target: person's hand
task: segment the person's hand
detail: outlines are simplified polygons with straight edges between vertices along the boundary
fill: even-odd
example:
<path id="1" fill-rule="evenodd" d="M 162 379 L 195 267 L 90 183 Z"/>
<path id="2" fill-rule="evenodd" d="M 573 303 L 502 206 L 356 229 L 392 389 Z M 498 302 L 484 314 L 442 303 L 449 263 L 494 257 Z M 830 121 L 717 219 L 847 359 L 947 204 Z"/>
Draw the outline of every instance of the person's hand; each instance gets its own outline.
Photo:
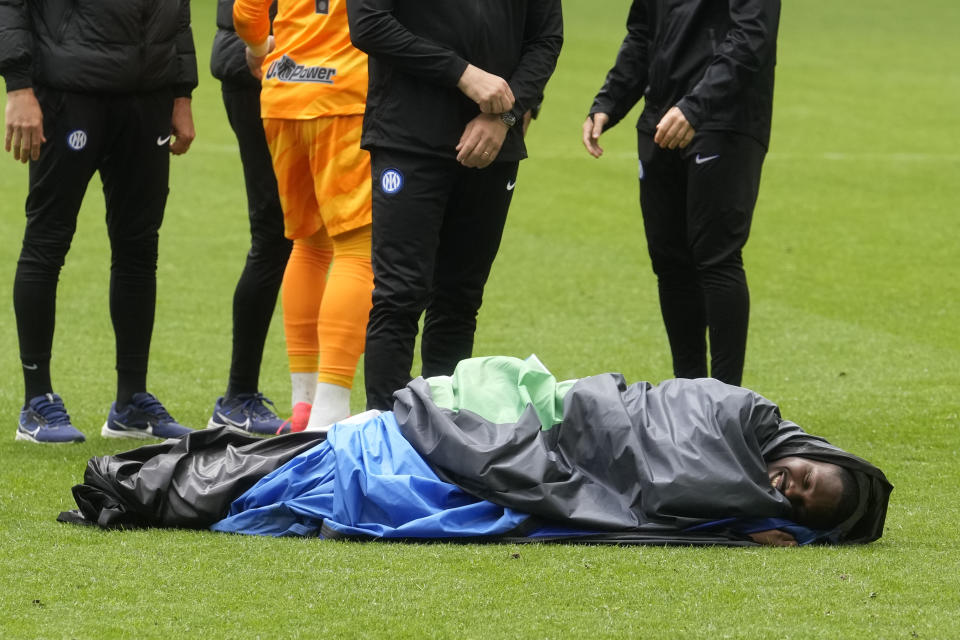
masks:
<path id="1" fill-rule="evenodd" d="M 670 108 L 657 125 L 654 141 L 660 147 L 666 149 L 682 149 L 688 146 L 694 137 L 695 131 L 679 108 L 675 106 Z"/>
<path id="2" fill-rule="evenodd" d="M 506 112 L 513 108 L 515 98 L 506 80 L 498 76 L 482 70 L 469 63 L 457 83 L 457 88 L 472 100 L 478 104 L 482 113 L 489 114 L 498 114 Z"/>
<path id="3" fill-rule="evenodd" d="M 174 100 L 171 122 L 171 132 L 174 138 L 169 145 L 170 152 L 175 155 L 180 155 L 186 153 L 196 136 L 192 114 L 191 99 L 184 97 L 179 97 Z"/>
<path id="4" fill-rule="evenodd" d="M 749 537 L 759 544 L 771 546 L 789 547 L 793 547 L 797 546 L 797 542 L 791 534 L 781 530 L 773 529 L 749 534 Z"/>
<path id="5" fill-rule="evenodd" d="M 458 153 L 457 159 L 463 166 L 475 168 L 485 168 L 495 160 L 501 148 L 507 133 L 508 129 L 497 114 L 480 114 L 467 124 L 456 148 Z"/>
<path id="6" fill-rule="evenodd" d="M 269 35 L 265 43 L 253 48 L 248 45 L 245 50 L 245 57 L 248 68 L 253 76 L 259 80 L 262 80 L 262 64 L 266 56 L 275 49 L 274 35 Z"/>
<path id="7" fill-rule="evenodd" d="M 6 131 L 4 149 L 8 152 L 12 151 L 14 159 L 24 163 L 31 159 L 36 161 L 39 157 L 41 145 L 46 142 L 43 130 L 43 116 L 41 108 L 32 88 L 26 88 L 12 91 L 7 94 L 7 102 L 5 112 Z"/>
<path id="8" fill-rule="evenodd" d="M 587 117 L 582 127 L 583 135 L 582 140 L 584 145 L 587 150 L 593 157 L 598 158 L 603 154 L 603 149 L 599 146 L 598 141 L 604 127 L 609 120 L 609 115 L 601 112 L 596 112 Z"/>

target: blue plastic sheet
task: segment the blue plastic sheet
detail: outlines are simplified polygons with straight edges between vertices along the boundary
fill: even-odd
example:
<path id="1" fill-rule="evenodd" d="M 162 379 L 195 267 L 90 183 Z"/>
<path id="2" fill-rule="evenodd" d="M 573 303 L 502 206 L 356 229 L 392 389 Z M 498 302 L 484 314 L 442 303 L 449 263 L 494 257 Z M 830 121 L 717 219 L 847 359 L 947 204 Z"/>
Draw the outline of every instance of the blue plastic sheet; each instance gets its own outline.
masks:
<path id="1" fill-rule="evenodd" d="M 440 480 L 400 433 L 392 412 L 387 412 L 361 424 L 336 424 L 331 428 L 327 441 L 300 455 L 262 479 L 232 503 L 228 516 L 211 527 L 215 531 L 272 536 L 318 536 L 323 524 L 339 534 L 383 538 L 452 538 L 502 535 L 514 530 L 527 519 L 528 515 L 475 498 L 454 485 Z"/>

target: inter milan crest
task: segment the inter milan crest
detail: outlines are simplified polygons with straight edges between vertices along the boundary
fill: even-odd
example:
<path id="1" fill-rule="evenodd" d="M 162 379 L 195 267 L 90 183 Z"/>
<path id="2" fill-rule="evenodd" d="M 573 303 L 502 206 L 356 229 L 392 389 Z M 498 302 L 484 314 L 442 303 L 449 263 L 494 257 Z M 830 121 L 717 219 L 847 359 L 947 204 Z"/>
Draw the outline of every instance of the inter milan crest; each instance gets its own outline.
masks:
<path id="1" fill-rule="evenodd" d="M 403 176 L 398 169 L 391 168 L 386 170 L 381 174 L 380 183 L 381 190 L 388 195 L 394 195 L 402 189 L 404 181 Z"/>
<path id="2" fill-rule="evenodd" d="M 329 13 L 329 0 L 315 0 L 316 13 L 325 15 Z"/>
<path id="3" fill-rule="evenodd" d="M 70 132 L 67 136 L 67 143 L 70 148 L 76 151 L 82 150 L 87 145 L 87 133 L 83 130 L 78 129 Z"/>

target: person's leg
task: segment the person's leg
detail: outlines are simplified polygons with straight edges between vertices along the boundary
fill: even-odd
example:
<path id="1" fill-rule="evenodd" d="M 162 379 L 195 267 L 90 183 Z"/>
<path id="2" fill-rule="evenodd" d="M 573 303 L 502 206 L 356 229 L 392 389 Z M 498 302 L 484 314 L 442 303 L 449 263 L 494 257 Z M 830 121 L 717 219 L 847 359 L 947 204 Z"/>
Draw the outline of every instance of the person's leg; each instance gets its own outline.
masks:
<path id="1" fill-rule="evenodd" d="M 460 168 L 441 229 L 431 297 L 426 310 L 421 350 L 423 376 L 450 375 L 459 361 L 472 355 L 477 316 L 482 300 L 484 288 L 499 247 L 517 176 L 518 162 L 497 162 L 482 170 Z"/>
<path id="2" fill-rule="evenodd" d="M 660 307 L 671 351 L 674 376 L 684 378 L 697 378 L 707 376 L 706 345 L 706 312 L 695 266 L 687 244 L 686 199 L 684 168 L 680 152 L 661 149 L 654 144 L 651 137 L 643 133 L 638 133 L 638 144 L 640 167 L 640 202 L 648 248 L 653 270 L 657 277 Z"/>
<path id="3" fill-rule="evenodd" d="M 749 235 L 753 210 L 757 197 L 765 148 L 752 138 L 732 133 L 718 132 L 701 135 L 687 156 L 688 184 L 687 200 L 689 245 L 696 264 L 705 303 L 711 355 L 710 376 L 729 384 L 740 385 L 744 366 L 749 314 L 749 294 L 742 258 L 742 250 Z"/>
<path id="4" fill-rule="evenodd" d="M 426 306 L 432 282 L 440 230 L 452 182 L 459 166 L 456 162 L 378 149 L 371 152 L 373 185 L 372 262 L 374 278 L 373 302 L 368 323 L 364 366 L 368 409 L 393 410 L 393 392 L 409 382 L 419 319 Z"/>
<path id="5" fill-rule="evenodd" d="M 111 98 L 104 103 L 112 137 L 100 168 L 106 207 L 106 219 L 111 248 L 110 312 L 116 338 L 117 395 L 101 431 L 102 437 L 119 438 L 177 437 L 190 433 L 190 429 L 176 422 L 156 397 L 146 391 L 146 380 L 156 301 L 156 275 L 159 233 L 168 192 L 169 162 L 169 137 L 173 98 L 171 91 L 159 91 L 154 93 Z"/>
<path id="6" fill-rule="evenodd" d="M 136 393 L 145 392 L 150 344 L 154 322 L 159 231 L 167 198 L 170 154 L 168 144 L 158 144 L 169 132 L 173 97 L 168 91 L 125 98 L 111 99 L 108 111 L 112 129 L 111 145 L 100 168 L 106 207 L 106 218 L 112 253 L 110 292 L 110 311 L 116 337 L 116 354 L 118 381 L 116 404 L 121 410 Z"/>
<path id="7" fill-rule="evenodd" d="M 317 320 L 333 253 L 332 244 L 319 216 L 319 208 L 314 189 L 310 188 L 314 180 L 310 162 L 313 140 L 306 129 L 306 122 L 267 118 L 263 122 L 267 143 L 270 150 L 284 216 L 284 223 L 287 237 L 296 238 L 283 276 L 282 293 L 284 324 L 292 386 L 291 403 L 296 412 L 298 405 L 312 405 L 320 351 L 317 339 Z"/>
<path id="8" fill-rule="evenodd" d="M 350 415 L 350 395 L 356 368 L 363 351 L 373 283 L 370 260 L 371 208 L 370 155 L 360 148 L 362 115 L 318 118 L 304 124 L 306 134 L 314 141 L 310 157 L 314 183 L 314 191 L 323 227 L 332 239 L 333 261 L 316 320 L 316 328 L 320 350 L 319 368 L 313 405 L 308 426 L 309 430 L 323 428 Z"/>
<path id="9" fill-rule="evenodd" d="M 323 228 L 310 237 L 295 240 L 284 276 L 282 298 L 284 326 L 292 385 L 292 406 L 301 403 L 313 404 L 320 354 L 317 325 L 321 302 L 324 297 L 333 253 L 333 244 Z"/>
<path id="10" fill-rule="evenodd" d="M 238 141 L 246 191 L 251 239 L 251 245 L 233 297 L 233 339 L 230 371 L 225 399 L 229 401 L 237 396 L 259 393 L 259 375 L 266 338 L 292 244 L 284 235 L 283 214 L 269 149 L 266 143 L 260 112 L 259 88 L 223 89 L 223 99 L 229 121 Z"/>
<path id="11" fill-rule="evenodd" d="M 320 306 L 317 330 L 321 352 L 317 388 L 308 428 L 321 428 L 350 416 L 350 394 L 357 365 L 364 351 L 365 337 L 370 308 L 373 283 L 370 254 L 371 238 L 370 224 L 333 237 L 334 257 L 326 289 Z"/>
<path id="12" fill-rule="evenodd" d="M 24 404 L 19 417 L 16 439 L 36 443 L 83 442 L 86 436 L 74 427 L 61 398 L 53 392 L 50 373 L 51 350 L 54 334 L 57 282 L 76 227 L 77 215 L 89 181 L 95 170 L 103 140 L 102 111 L 96 99 L 37 87 L 36 93 L 43 112 L 45 141 L 38 160 L 30 162 L 24 237 L 13 286 L 13 298 L 24 379 Z"/>
<path id="13" fill-rule="evenodd" d="M 102 113 L 97 100 L 85 96 L 37 88 L 36 93 L 43 112 L 46 143 L 42 146 L 39 160 L 30 162 L 25 231 L 13 285 L 13 298 L 25 386 L 25 405 L 33 398 L 52 392 L 50 363 L 55 324 L 56 293 L 59 275 L 75 231 L 78 213 L 88 184 L 96 168 L 100 148 L 103 144 Z"/>

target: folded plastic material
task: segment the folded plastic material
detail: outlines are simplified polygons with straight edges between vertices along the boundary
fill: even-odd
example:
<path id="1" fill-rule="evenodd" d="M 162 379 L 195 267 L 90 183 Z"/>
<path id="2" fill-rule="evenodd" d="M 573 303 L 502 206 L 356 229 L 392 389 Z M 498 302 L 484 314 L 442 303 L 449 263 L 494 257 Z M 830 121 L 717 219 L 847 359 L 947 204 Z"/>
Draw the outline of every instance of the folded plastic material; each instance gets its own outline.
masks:
<path id="1" fill-rule="evenodd" d="M 181 438 L 145 446 L 121 454 L 91 458 L 84 473 L 84 483 L 72 487 L 79 512 L 62 512 L 59 520 L 77 523 L 87 522 L 106 528 L 135 527 L 168 527 L 204 529 L 223 517 L 232 501 L 268 473 L 282 466 L 298 454 L 323 442 L 325 433 L 303 432 L 279 438 L 267 439 L 256 438 L 236 429 L 224 427 L 196 431 Z"/>
<path id="2" fill-rule="evenodd" d="M 453 485 L 440 480 L 400 434 L 390 411 L 362 424 L 335 424 L 329 433 L 327 442 L 299 455 L 284 467 L 268 475 L 232 504 L 229 516 L 211 527 L 216 531 L 275 536 L 315 536 L 326 530 L 325 537 L 430 538 L 455 538 L 500 535 L 517 530 L 530 516 L 476 498 Z"/>
<path id="3" fill-rule="evenodd" d="M 513 424 L 497 424 L 469 410 L 452 411 L 433 402 L 429 382 L 418 378 L 396 393 L 394 411 L 401 433 L 443 479 L 480 498 L 551 521 L 582 529 L 616 531 L 680 532 L 711 521 L 733 518 L 789 518 L 793 510 L 785 496 L 770 485 L 766 463 L 788 456 L 804 456 L 844 466 L 858 479 L 860 501 L 854 514 L 822 539 L 834 543 L 866 543 L 881 537 L 891 485 L 878 468 L 783 419 L 776 405 L 754 392 L 710 379 L 672 379 L 655 386 L 641 381 L 628 386 L 621 374 L 603 374 L 578 380 L 564 396 L 563 419 L 558 425 L 543 425 L 531 405 Z"/>

